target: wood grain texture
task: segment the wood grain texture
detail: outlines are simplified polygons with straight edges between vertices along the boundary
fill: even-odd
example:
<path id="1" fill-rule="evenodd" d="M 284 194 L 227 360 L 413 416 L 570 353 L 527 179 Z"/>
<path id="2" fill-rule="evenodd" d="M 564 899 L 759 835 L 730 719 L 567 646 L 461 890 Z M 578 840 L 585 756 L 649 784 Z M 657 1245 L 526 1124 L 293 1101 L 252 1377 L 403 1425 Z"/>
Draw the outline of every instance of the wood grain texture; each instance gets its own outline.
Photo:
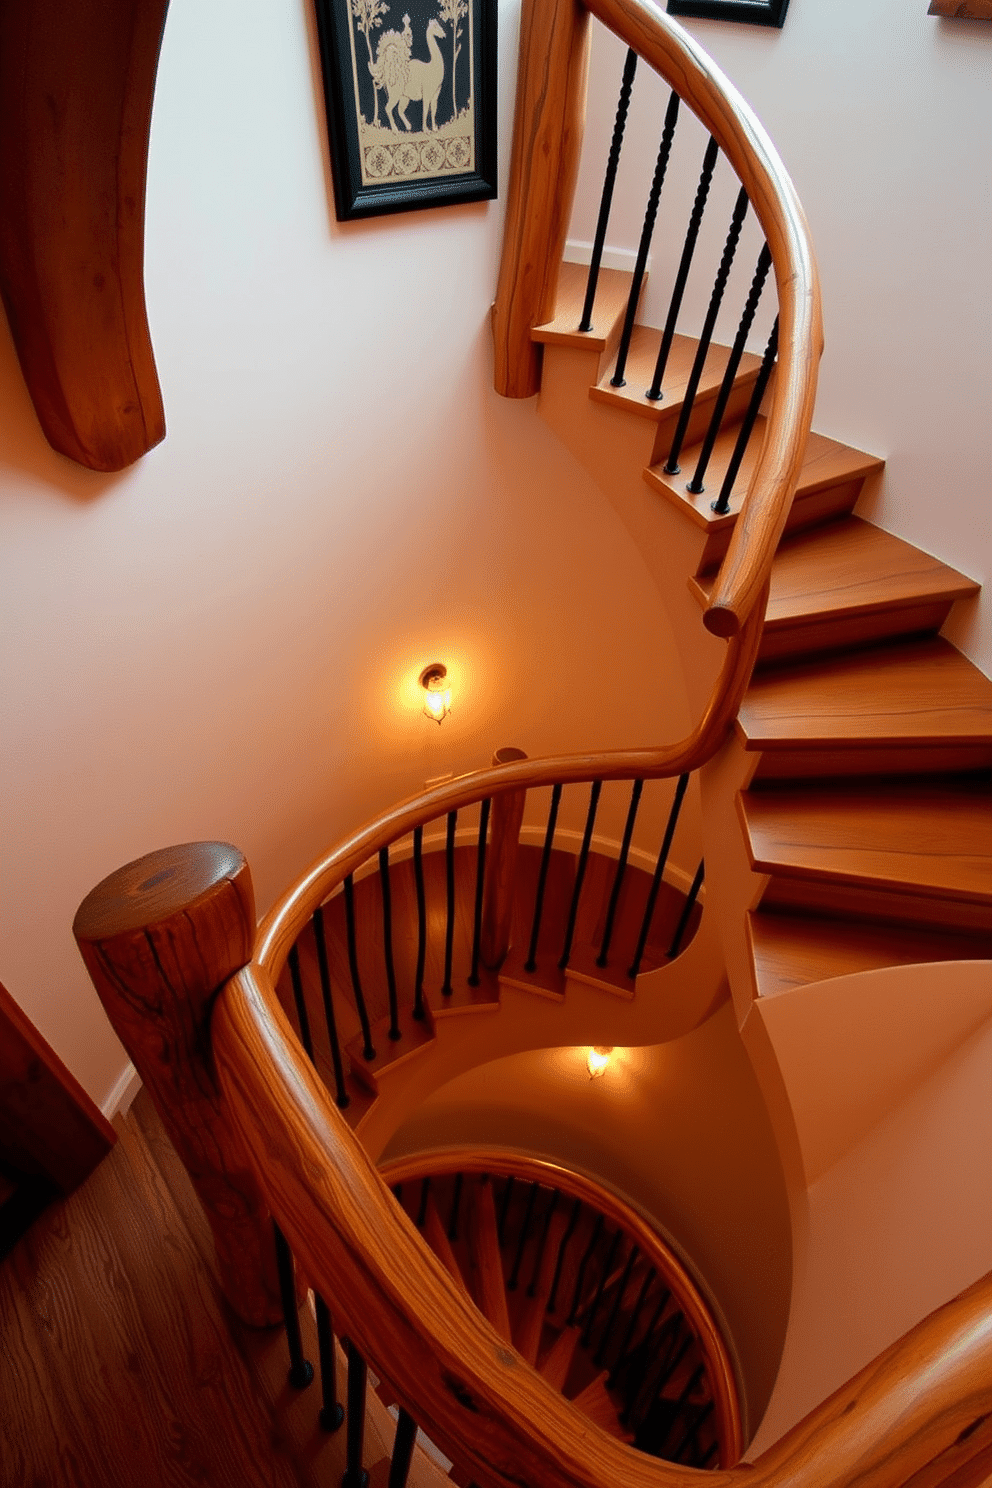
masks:
<path id="1" fill-rule="evenodd" d="M 482 1314 L 508 1344 L 513 1340 L 507 1305 L 506 1288 L 491 1184 L 485 1180 L 473 1186 L 473 1202 L 470 1222 L 472 1239 L 471 1248 L 473 1287 L 476 1302 Z"/>
<path id="2" fill-rule="evenodd" d="M 616 1488 L 690 1488 L 697 1475 L 647 1459 L 593 1427 L 518 1357 L 471 1305 L 407 1220 L 314 1076 L 294 1051 L 291 1036 L 265 972 L 252 964 L 227 983 L 218 1000 L 213 1023 L 214 1048 L 221 1084 L 246 1148 L 254 1154 L 260 1181 L 305 1268 L 326 1295 L 338 1299 L 339 1323 L 446 1455 L 470 1468 L 478 1484 L 499 1488 L 529 1480 L 548 1488 Z M 804 1420 L 754 1466 L 709 1474 L 714 1488 L 746 1483 L 755 1488 L 849 1488 L 853 1481 L 894 1488 L 935 1463 L 955 1471 L 981 1461 L 992 1445 L 992 1278 L 987 1278 L 918 1326 Z"/>
<path id="3" fill-rule="evenodd" d="M 64 1195 L 69 1193 L 88 1177 L 117 1140 L 113 1128 L 4 987 L 0 984 L 0 1157 L 23 1171 L 44 1173 Z"/>
<path id="4" fill-rule="evenodd" d="M 228 1301 L 244 1321 L 263 1327 L 281 1320 L 271 1221 L 241 1146 L 227 1119 L 211 1066 L 208 1031 L 212 1001 L 219 986 L 250 957 L 254 928 L 254 898 L 249 870 L 241 853 L 227 844 L 201 843 L 160 850 L 120 869 L 91 891 L 77 911 L 72 931 L 109 1018 L 149 1092 L 210 1218 Z"/>
<path id="5" fill-rule="evenodd" d="M 7 0 L 0 12 L 0 285 L 22 369 L 45 435 L 56 450 L 92 470 L 117 471 L 134 462 L 165 436 L 164 415 L 145 309 L 143 275 L 145 181 L 153 91 L 167 0 Z"/>
<path id="6" fill-rule="evenodd" d="M 928 14 L 942 17 L 964 19 L 992 20 L 992 0 L 930 0 Z"/>
<path id="7" fill-rule="evenodd" d="M 603 356 L 614 349 L 621 330 L 633 277 L 630 271 L 600 267 L 590 329 L 586 332 L 579 331 L 589 272 L 589 265 L 563 261 L 560 267 L 553 319 L 532 329 L 532 340 L 543 345 L 561 345 L 598 351 Z M 648 275 L 644 275 L 642 290 L 646 287 Z"/>
<path id="8" fill-rule="evenodd" d="M 521 18 L 519 62 L 510 179 L 500 269 L 492 317 L 495 358 L 494 381 L 497 391 L 508 397 L 528 397 L 537 392 L 540 380 L 540 349 L 531 339 L 531 327 L 548 322 L 554 314 L 557 282 L 578 169 L 584 119 L 589 45 L 588 16 L 576 0 L 526 0 Z"/>

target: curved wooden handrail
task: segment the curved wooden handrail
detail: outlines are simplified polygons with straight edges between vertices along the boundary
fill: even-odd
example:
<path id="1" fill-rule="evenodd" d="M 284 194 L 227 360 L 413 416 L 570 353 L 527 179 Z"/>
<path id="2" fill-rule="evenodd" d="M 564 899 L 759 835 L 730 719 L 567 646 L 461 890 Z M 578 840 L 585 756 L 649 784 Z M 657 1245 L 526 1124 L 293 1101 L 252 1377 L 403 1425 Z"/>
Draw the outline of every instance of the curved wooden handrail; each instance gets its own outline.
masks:
<path id="1" fill-rule="evenodd" d="M 718 685 L 700 722 L 686 738 L 670 746 L 516 760 L 469 774 L 398 803 L 316 860 L 271 908 L 259 924 L 253 960 L 276 982 L 293 944 L 316 908 L 346 879 L 382 848 L 391 845 L 416 827 L 493 795 L 554 784 L 619 779 L 668 777 L 696 770 L 717 752 L 734 721 L 750 676 L 762 634 L 763 606 L 753 613 L 741 633 L 730 640 Z"/>
<path id="2" fill-rule="evenodd" d="M 537 1182 L 583 1202 L 602 1214 L 636 1243 L 643 1258 L 658 1271 L 692 1329 L 704 1357 L 715 1408 L 722 1465 L 736 1464 L 744 1447 L 739 1389 L 731 1355 L 710 1309 L 685 1264 L 642 1214 L 608 1186 L 562 1165 L 521 1152 L 488 1148 L 441 1148 L 380 1163 L 379 1173 L 390 1188 L 413 1177 L 436 1176 L 459 1172 L 512 1177 L 528 1183 Z"/>
<path id="3" fill-rule="evenodd" d="M 734 636 L 759 604 L 791 504 L 811 423 L 822 340 L 819 281 L 808 225 L 791 179 L 761 123 L 736 89 L 688 33 L 649 0 L 584 0 L 584 5 L 670 84 L 716 139 L 746 189 L 771 251 L 779 299 L 779 351 L 775 383 L 763 446 L 747 497 L 704 615 L 705 627 L 718 636 Z M 534 0 L 525 7 L 516 128 L 526 130 L 526 144 L 515 141 L 507 214 L 508 225 L 493 316 L 497 390 L 511 396 L 527 396 L 538 384 L 529 330 L 553 314 L 554 285 L 573 188 L 578 147 L 576 119 L 582 116 L 571 95 L 584 81 L 584 69 L 574 64 L 556 77 L 550 72 L 555 56 L 532 58 L 528 37 L 531 26 L 546 32 L 559 14 L 558 30 L 574 49 L 581 26 L 567 0 Z M 542 172 L 532 163 L 538 142 L 546 153 L 557 145 L 566 164 L 557 191 L 549 194 Z"/>
<path id="4" fill-rule="evenodd" d="M 517 1488 L 522 1481 L 558 1488 L 691 1488 L 701 1480 L 697 1471 L 656 1461 L 611 1438 L 587 1421 L 508 1346 L 469 1301 L 415 1231 L 306 1060 L 281 1009 L 265 969 L 253 963 L 234 976 L 220 992 L 212 1021 L 212 1050 L 230 1118 L 256 1168 L 259 1185 L 315 1288 L 332 1301 L 339 1326 L 437 1444 L 487 1488 Z M 918 1325 L 802 1421 L 755 1464 L 705 1475 L 718 1488 L 934 1488 L 943 1484 L 974 1488 L 992 1468 L 992 1282 L 990 1275 Z"/>

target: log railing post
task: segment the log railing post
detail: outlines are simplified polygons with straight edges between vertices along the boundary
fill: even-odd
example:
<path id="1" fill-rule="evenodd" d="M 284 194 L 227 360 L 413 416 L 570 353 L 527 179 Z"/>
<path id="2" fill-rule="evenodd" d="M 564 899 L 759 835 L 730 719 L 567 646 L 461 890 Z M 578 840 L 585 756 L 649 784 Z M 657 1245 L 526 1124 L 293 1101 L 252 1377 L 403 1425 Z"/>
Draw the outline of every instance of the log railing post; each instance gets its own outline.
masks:
<path id="1" fill-rule="evenodd" d="M 522 11 L 515 121 L 502 258 L 492 319 L 495 354 L 494 386 L 505 397 L 530 397 L 540 386 L 540 349 L 531 342 L 531 328 L 553 318 L 559 271 L 570 215 L 581 150 L 585 111 L 589 44 L 588 14 L 577 0 L 525 0 Z"/>
<path id="2" fill-rule="evenodd" d="M 493 800 L 488 861 L 485 883 L 480 954 L 483 965 L 492 970 L 497 970 L 509 950 L 519 839 L 526 798 L 526 789 L 496 795 Z M 492 757 L 493 767 L 528 758 L 525 751 L 511 746 L 498 749 Z"/>
<path id="3" fill-rule="evenodd" d="M 89 893 L 77 912 L 72 930 L 110 1021 L 151 1096 L 171 1140 L 188 1171 L 214 1233 L 223 1291 L 237 1315 L 252 1326 L 268 1326 L 282 1320 L 272 1223 L 240 1142 L 228 1120 L 212 1068 L 209 1026 L 214 996 L 228 979 L 251 959 L 255 927 L 254 894 L 248 865 L 239 850 L 224 843 L 195 843 L 158 850 L 114 872 Z"/>

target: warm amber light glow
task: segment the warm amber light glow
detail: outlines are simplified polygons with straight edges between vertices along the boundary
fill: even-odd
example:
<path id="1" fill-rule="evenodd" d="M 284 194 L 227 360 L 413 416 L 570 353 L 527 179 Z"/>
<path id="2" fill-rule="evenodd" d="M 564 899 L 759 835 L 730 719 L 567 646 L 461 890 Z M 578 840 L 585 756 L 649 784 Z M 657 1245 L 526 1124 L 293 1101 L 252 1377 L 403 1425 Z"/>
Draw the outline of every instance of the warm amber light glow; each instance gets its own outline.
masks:
<path id="1" fill-rule="evenodd" d="M 433 663 L 420 674 L 419 682 L 424 691 L 424 714 L 440 724 L 451 708 L 451 688 L 447 678 L 447 669 L 442 663 Z"/>
<path id="2" fill-rule="evenodd" d="M 590 1078 L 596 1078 L 601 1076 L 605 1073 L 613 1053 L 613 1046 L 595 1046 L 590 1049 L 587 1062 Z"/>

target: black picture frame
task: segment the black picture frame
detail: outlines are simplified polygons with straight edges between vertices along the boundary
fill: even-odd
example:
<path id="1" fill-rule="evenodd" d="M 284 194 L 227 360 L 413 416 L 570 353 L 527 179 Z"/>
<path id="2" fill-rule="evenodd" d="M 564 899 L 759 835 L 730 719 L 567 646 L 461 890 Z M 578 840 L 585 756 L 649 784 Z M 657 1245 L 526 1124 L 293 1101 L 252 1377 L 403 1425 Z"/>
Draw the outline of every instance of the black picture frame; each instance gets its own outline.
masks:
<path id="1" fill-rule="evenodd" d="M 494 199 L 497 191 L 496 115 L 497 0 L 314 0 L 320 50 L 336 212 L 339 221 L 452 204 Z"/>
<path id="2" fill-rule="evenodd" d="M 735 21 L 781 28 L 784 22 L 789 0 L 668 0 L 667 11 L 674 16 Z"/>

